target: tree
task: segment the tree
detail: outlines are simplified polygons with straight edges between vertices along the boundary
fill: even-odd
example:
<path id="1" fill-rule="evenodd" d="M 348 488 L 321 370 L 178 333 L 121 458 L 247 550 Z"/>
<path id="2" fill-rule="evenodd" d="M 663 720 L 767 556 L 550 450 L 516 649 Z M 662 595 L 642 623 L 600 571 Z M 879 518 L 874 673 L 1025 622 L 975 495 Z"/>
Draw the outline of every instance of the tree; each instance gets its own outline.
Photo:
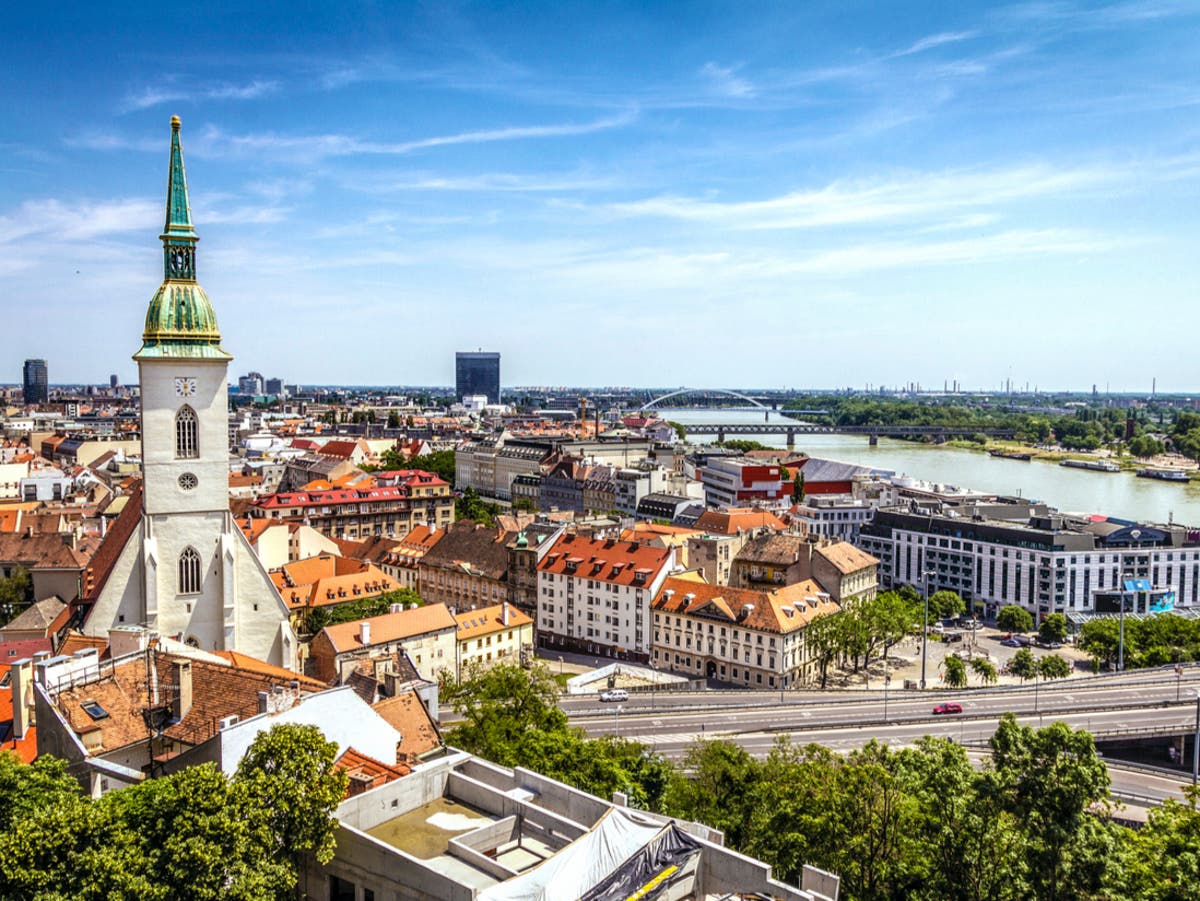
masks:
<path id="1" fill-rule="evenodd" d="M 1002 630 L 1017 633 L 1030 632 L 1033 628 L 1033 616 L 1021 606 L 1009 605 L 1001 609 L 997 617 L 997 627 Z"/>
<path id="2" fill-rule="evenodd" d="M 387 423 L 386 427 L 389 429 L 401 429 L 401 420 L 399 414 L 395 411 L 390 411 L 388 415 Z"/>
<path id="3" fill-rule="evenodd" d="M 803 471 L 798 469 L 793 480 L 793 498 L 797 504 L 803 503 L 805 496 L 805 477 Z"/>
<path id="4" fill-rule="evenodd" d="M 998 680 L 998 674 L 995 666 L 987 659 L 983 657 L 975 657 L 970 660 L 970 668 L 979 676 L 981 685 L 986 684 L 995 684 Z"/>
<path id="5" fill-rule="evenodd" d="M 1039 629 L 1039 637 L 1044 642 L 1056 642 L 1060 643 L 1067 637 L 1068 629 L 1066 618 L 1062 613 L 1051 613 L 1043 620 Z"/>
<path id="6" fill-rule="evenodd" d="M 1019 725 L 1014 715 L 1008 712 L 991 740 L 993 769 L 990 773 L 986 791 L 998 793 L 1004 808 L 1020 820 L 1029 839 L 1027 851 L 1032 898 L 1086 898 L 1099 889 L 1115 836 L 1110 829 L 1097 821 L 1093 813 L 1109 805 L 1109 771 L 1098 756 L 1091 735 L 1058 722 L 1039 730 Z"/>
<path id="7" fill-rule="evenodd" d="M 22 764 L 16 754 L 0 750 L 0 833 L 6 833 L 15 825 L 39 809 L 64 804 L 81 794 L 79 782 L 69 775 L 65 760 L 42 754 L 29 765 Z"/>
<path id="8" fill-rule="evenodd" d="M 1009 664 L 1009 672 L 1023 681 L 1033 678 L 1037 675 L 1037 664 L 1029 648 L 1022 648 L 1016 652 Z"/>
<path id="9" fill-rule="evenodd" d="M 18 565 L 13 567 L 8 577 L 0 580 L 0 624 L 6 623 L 20 613 L 31 601 L 32 583 L 29 571 Z"/>
<path id="10" fill-rule="evenodd" d="M 513 500 L 511 506 L 514 512 L 535 512 L 535 506 L 531 498 L 522 497 Z"/>
<path id="11" fill-rule="evenodd" d="M 952 688 L 965 688 L 967 685 L 967 675 L 966 666 L 962 660 L 955 656 L 947 656 L 944 662 L 944 671 L 945 681 L 948 686 Z"/>
<path id="12" fill-rule="evenodd" d="M 483 500 L 474 488 L 468 487 L 464 491 L 461 497 L 455 501 L 455 514 L 456 520 L 471 520 L 490 527 L 495 525 L 497 516 L 502 512 L 499 504 Z"/>
<path id="13" fill-rule="evenodd" d="M 1185 800 L 1181 802 L 1171 799 L 1165 800 L 1161 806 L 1150 810 L 1146 826 L 1130 835 L 1125 869 L 1117 880 L 1117 896 L 1160 901 L 1192 901 L 1200 884 L 1200 787 L 1189 785 L 1183 788 Z"/>
<path id="14" fill-rule="evenodd" d="M 400 604 L 407 608 L 413 605 L 421 606 L 424 602 L 415 590 L 408 588 L 401 588 L 371 597 L 361 598 L 340 604 L 315 607 L 308 610 L 304 618 L 304 631 L 313 635 L 328 626 L 346 622 L 350 622 L 386 614 L 393 604 Z"/>
<path id="15" fill-rule="evenodd" d="M 233 781 L 247 792 L 255 827 L 265 831 L 273 853 L 291 862 L 297 874 L 306 854 L 311 854 L 321 863 L 327 863 L 333 857 L 337 822 L 333 812 L 345 795 L 348 777 L 344 770 L 335 766 L 338 748 L 336 743 L 327 741 L 316 726 L 301 724 L 277 724 L 258 735 L 238 765 Z"/>
<path id="16" fill-rule="evenodd" d="M 557 705 L 560 688 L 545 664 L 536 664 L 528 671 L 514 664 L 498 664 L 486 670 L 472 669 L 461 682 L 447 680 L 443 696 L 466 721 L 447 734 L 447 742 L 504 765 L 524 764 L 518 758 L 521 740 L 526 732 L 533 730 L 549 733 L 566 731 L 567 718 Z"/>
<path id="17" fill-rule="evenodd" d="M 721 829 L 731 847 L 743 847 L 748 838 L 748 822 L 752 808 L 754 793 L 762 776 L 760 765 L 749 753 L 735 743 L 727 741 L 700 741 L 691 746 L 684 757 L 683 766 L 693 777 L 673 784 L 666 797 L 667 810 Z"/>
<path id="18" fill-rule="evenodd" d="M 965 601 L 958 593 L 950 590 L 940 590 L 933 593 L 929 599 L 929 610 L 931 619 L 942 619 L 955 617 L 964 612 L 966 608 Z"/>
<path id="19" fill-rule="evenodd" d="M 668 424 L 673 428 L 676 433 L 679 442 L 685 442 L 687 435 L 687 431 L 685 426 L 679 422 L 667 420 Z"/>
<path id="20" fill-rule="evenodd" d="M 1081 628 L 1077 646 L 1087 652 L 1099 664 L 1112 665 L 1118 657 L 1119 639 L 1119 623 L 1116 619 L 1107 618 L 1088 620 Z M 1127 652 L 1131 648 L 1130 635 L 1127 635 Z"/>
<path id="21" fill-rule="evenodd" d="M 1066 678 L 1071 674 L 1071 666 L 1065 658 L 1059 655 L 1046 655 L 1037 662 L 1037 672 L 1042 678 L 1048 680 Z"/>

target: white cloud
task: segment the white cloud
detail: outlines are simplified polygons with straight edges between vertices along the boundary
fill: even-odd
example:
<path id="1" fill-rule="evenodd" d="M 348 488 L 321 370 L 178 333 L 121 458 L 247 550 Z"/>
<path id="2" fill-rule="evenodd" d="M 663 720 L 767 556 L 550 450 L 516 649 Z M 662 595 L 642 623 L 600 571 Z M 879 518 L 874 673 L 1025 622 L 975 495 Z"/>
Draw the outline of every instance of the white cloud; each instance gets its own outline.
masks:
<path id="1" fill-rule="evenodd" d="M 898 52 L 895 56 L 904 56 L 918 54 L 937 47 L 969 40 L 977 36 L 979 32 L 971 30 L 972 31 L 944 32 L 930 35 L 918 40 L 905 49 Z"/>
<path id="2" fill-rule="evenodd" d="M 106 202 L 84 202 L 67 204 L 55 199 L 25 201 L 14 213 L 0 216 L 0 245 L 10 244 L 34 237 L 52 237 L 56 240 L 91 240 L 121 233 L 152 230 L 161 226 L 164 208 L 161 203 L 138 198 Z"/>
<path id="3" fill-rule="evenodd" d="M 736 74 L 739 67 L 724 67 L 711 61 L 705 63 L 701 70 L 701 75 L 711 83 L 715 91 L 722 96 L 734 98 L 746 98 L 753 97 L 756 93 L 755 86 L 747 79 Z"/>
<path id="4" fill-rule="evenodd" d="M 268 95 L 279 90 L 280 82 L 272 80 L 258 79 L 245 84 L 237 84 L 225 83 L 206 88 L 188 88 L 172 86 L 152 86 L 127 96 L 123 104 L 124 111 L 134 111 L 148 109 L 168 102 L 186 102 L 198 100 L 249 100 Z"/>

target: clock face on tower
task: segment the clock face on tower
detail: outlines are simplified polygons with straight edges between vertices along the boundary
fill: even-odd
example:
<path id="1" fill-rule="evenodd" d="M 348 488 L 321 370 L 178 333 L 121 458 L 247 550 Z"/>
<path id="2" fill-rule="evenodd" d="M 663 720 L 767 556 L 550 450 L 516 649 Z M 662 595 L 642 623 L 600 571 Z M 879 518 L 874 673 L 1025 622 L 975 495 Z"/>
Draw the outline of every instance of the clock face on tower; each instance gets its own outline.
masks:
<path id="1" fill-rule="evenodd" d="M 175 392 L 178 397 L 193 397 L 196 393 L 196 379 L 191 377 L 176 377 L 174 380 Z"/>

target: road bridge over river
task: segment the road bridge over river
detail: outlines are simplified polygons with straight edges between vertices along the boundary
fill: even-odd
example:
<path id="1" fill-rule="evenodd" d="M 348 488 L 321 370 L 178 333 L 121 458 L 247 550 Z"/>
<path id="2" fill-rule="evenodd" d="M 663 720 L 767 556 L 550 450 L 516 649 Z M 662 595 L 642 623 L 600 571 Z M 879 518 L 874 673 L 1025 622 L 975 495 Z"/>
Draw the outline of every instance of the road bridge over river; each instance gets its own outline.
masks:
<path id="1" fill-rule="evenodd" d="M 796 435 L 830 434 L 867 436 L 871 445 L 875 445 L 880 437 L 908 437 L 929 436 L 939 441 L 952 437 L 962 437 L 980 434 L 993 438 L 1013 439 L 1016 430 L 937 426 L 885 425 L 838 425 L 802 422 L 774 423 L 767 421 L 761 424 L 751 423 L 685 423 L 687 435 L 716 435 L 718 441 L 724 441 L 729 435 L 786 435 L 787 447 L 794 448 Z"/>

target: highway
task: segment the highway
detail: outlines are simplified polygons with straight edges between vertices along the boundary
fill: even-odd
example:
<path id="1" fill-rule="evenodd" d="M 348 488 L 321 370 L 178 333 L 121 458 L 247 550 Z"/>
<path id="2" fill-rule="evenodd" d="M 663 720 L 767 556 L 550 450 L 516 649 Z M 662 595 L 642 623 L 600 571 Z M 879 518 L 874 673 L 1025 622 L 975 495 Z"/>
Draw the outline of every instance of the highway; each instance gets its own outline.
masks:
<path id="1" fill-rule="evenodd" d="M 924 734 L 950 738 L 969 747 L 984 747 L 1006 711 L 1016 712 L 1020 723 L 1037 727 L 1060 721 L 1102 737 L 1150 737 L 1193 732 L 1196 726 L 1200 668 L 1187 667 L 1180 678 L 1170 669 L 1055 681 L 1045 685 L 937 692 L 890 691 L 885 720 L 883 692 L 785 692 L 782 704 L 779 693 L 724 691 L 632 695 L 627 703 L 599 703 L 594 696 L 563 698 L 562 705 L 574 723 L 593 736 L 614 734 L 643 741 L 668 758 L 679 760 L 694 741 L 703 738 L 728 738 L 756 756 L 765 756 L 781 735 L 798 744 L 815 743 L 846 752 L 874 739 L 893 747 L 911 746 Z M 1113 792 L 1131 803 L 1153 804 L 1167 797 L 1181 797 L 1181 780 L 1191 778 L 1112 766 Z M 934 705 L 950 699 L 963 705 L 962 715 L 933 716 Z"/>

